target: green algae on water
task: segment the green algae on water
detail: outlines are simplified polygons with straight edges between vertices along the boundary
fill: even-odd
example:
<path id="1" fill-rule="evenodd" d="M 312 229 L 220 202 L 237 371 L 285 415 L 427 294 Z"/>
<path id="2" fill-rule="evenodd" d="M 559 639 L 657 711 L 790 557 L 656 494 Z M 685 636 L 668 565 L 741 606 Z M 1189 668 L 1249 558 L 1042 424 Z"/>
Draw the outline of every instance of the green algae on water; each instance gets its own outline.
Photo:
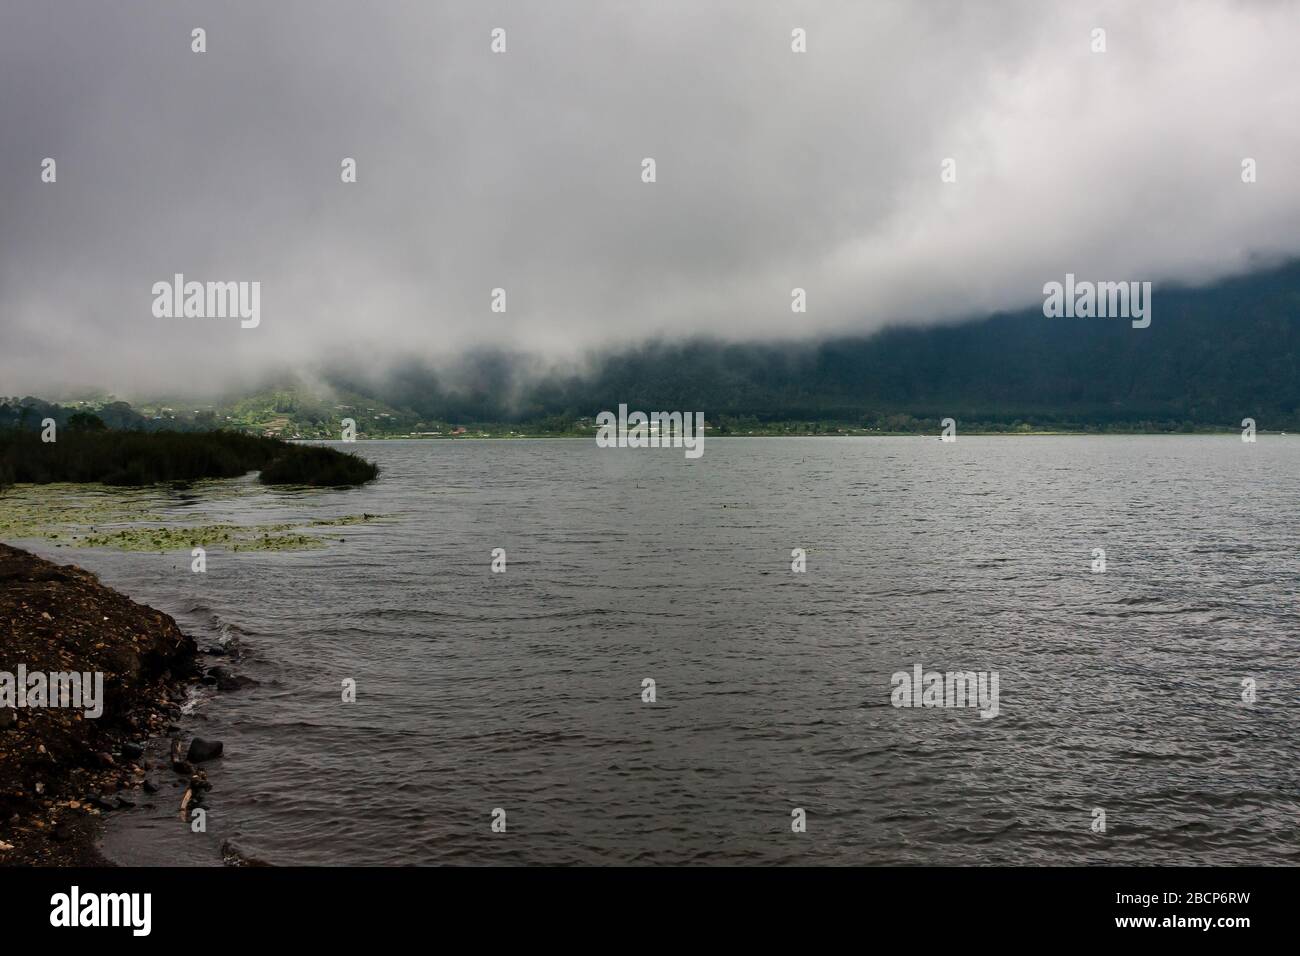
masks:
<path id="1" fill-rule="evenodd" d="M 351 526 L 383 520 L 384 516 L 366 513 L 319 520 L 254 524 L 211 523 L 187 524 L 171 522 L 154 510 L 158 503 L 158 489 L 125 489 L 71 484 L 15 485 L 0 495 L 0 539 L 44 539 L 63 546 L 104 548 L 140 552 L 188 551 L 196 547 L 215 547 L 233 551 L 294 551 L 323 549 L 331 539 L 310 533 L 311 529 Z M 204 481 L 189 488 L 206 502 L 245 496 L 252 490 L 240 481 Z"/>

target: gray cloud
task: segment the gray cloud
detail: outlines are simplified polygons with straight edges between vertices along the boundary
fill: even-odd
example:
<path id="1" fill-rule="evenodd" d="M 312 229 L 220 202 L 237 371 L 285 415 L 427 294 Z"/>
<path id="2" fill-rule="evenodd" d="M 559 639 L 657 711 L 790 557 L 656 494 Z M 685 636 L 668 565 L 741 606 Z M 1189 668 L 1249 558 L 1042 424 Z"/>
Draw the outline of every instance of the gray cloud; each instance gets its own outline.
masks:
<path id="1" fill-rule="evenodd" d="M 1082 277 L 1204 282 L 1299 252 L 1300 86 L 1293 49 L 1300 13 L 1296 3 L 771 3 L 664 0 L 653 3 L 121 3 L 9 0 L 0 9 L 0 394 L 94 384 L 123 393 L 210 389 L 275 366 L 337 361 L 375 366 L 399 357 L 449 363 L 463 350 L 490 343 L 567 364 L 589 349 L 699 333 L 739 339 L 867 332 L 887 323 L 940 321 L 1041 302 L 1042 283 L 1071 271 Z M 236 320 L 154 319 L 150 286 L 178 271 L 190 279 L 261 281 L 262 326 L 243 331 Z M 808 289 L 809 313 L 790 314 L 793 286 Z M 339 182 L 342 157 L 358 159 L 359 183 Z M 510 52 L 493 56 L 488 32 L 505 27 Z M 489 312 L 490 289 L 507 288 L 509 312 Z M 1259 183 L 1241 184 L 1240 160 L 1258 159 Z M 790 53 L 790 29 L 807 29 L 809 53 Z M 58 184 L 39 182 L 43 157 L 58 160 Z M 1107 29 L 1108 53 L 1089 52 L 1091 28 Z M 207 29 L 208 53 L 190 53 L 190 29 Z M 658 183 L 640 182 L 640 160 L 657 159 Z M 944 157 L 957 159 L 958 183 L 939 182 Z"/>

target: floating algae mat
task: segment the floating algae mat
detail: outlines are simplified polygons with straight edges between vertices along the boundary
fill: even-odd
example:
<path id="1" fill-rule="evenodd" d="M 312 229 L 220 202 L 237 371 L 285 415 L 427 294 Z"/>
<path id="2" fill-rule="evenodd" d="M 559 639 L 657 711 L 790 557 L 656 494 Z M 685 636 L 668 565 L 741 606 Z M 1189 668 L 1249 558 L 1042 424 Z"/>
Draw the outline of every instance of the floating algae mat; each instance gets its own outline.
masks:
<path id="1" fill-rule="evenodd" d="M 330 539 L 312 531 L 379 521 L 385 516 L 365 514 L 315 520 L 255 524 L 217 523 L 189 523 L 170 519 L 158 511 L 160 505 L 166 505 L 158 488 L 127 489 L 77 484 L 15 485 L 0 493 L 0 540 L 43 539 L 67 546 L 111 548 L 128 551 L 161 552 L 190 549 L 197 546 L 222 548 L 235 551 L 309 550 L 324 548 Z M 185 490 L 206 503 L 258 494 L 244 482 L 213 480 L 194 484 Z"/>

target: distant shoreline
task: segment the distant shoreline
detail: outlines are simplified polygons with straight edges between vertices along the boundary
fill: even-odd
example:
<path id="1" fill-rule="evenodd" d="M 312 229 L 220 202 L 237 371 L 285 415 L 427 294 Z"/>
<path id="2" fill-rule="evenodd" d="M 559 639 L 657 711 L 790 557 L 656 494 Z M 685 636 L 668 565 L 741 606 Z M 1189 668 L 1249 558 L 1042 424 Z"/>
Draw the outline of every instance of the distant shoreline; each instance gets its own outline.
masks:
<path id="1" fill-rule="evenodd" d="M 958 431 L 960 437 L 1032 438 L 1039 437 L 1090 437 L 1094 438 L 1195 437 L 1239 439 L 1240 433 L 1234 430 L 1182 432 L 1125 432 L 1049 431 L 1017 432 L 995 431 Z M 460 442 L 556 440 L 594 442 L 594 435 L 521 435 L 508 436 L 493 435 L 431 436 L 404 435 L 359 436 L 352 442 L 401 441 L 440 442 Z M 846 434 L 735 434 L 719 435 L 704 433 L 707 440 L 762 439 L 798 439 L 899 438 L 938 439 L 940 434 L 936 433 L 892 432 Z M 317 437 L 285 439 L 294 443 L 350 443 L 337 438 Z M 1289 437 L 1289 433 L 1259 430 L 1258 436 Z"/>

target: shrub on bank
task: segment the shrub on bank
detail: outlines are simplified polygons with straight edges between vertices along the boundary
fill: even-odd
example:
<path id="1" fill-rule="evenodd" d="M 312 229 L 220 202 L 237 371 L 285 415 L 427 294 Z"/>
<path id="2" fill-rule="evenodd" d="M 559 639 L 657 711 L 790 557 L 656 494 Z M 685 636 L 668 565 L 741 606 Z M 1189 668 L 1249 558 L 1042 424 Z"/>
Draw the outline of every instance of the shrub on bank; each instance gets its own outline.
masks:
<path id="1" fill-rule="evenodd" d="M 262 468 L 259 480 L 268 484 L 294 484 L 324 486 L 341 486 L 363 484 L 378 476 L 378 466 L 353 454 L 346 454 L 331 448 L 316 446 L 289 446 L 292 452 L 275 458 Z"/>
<path id="2" fill-rule="evenodd" d="M 186 482 L 207 478 L 237 477 L 257 469 L 262 483 L 337 486 L 362 484 L 375 478 L 379 468 L 363 459 L 328 448 L 292 444 L 279 439 L 222 431 L 200 432 L 147 432 L 82 429 L 63 429 L 55 442 L 43 443 L 38 432 L 15 429 L 0 430 L 0 483 L 95 482 L 120 486 L 138 486 L 164 482 Z"/>

